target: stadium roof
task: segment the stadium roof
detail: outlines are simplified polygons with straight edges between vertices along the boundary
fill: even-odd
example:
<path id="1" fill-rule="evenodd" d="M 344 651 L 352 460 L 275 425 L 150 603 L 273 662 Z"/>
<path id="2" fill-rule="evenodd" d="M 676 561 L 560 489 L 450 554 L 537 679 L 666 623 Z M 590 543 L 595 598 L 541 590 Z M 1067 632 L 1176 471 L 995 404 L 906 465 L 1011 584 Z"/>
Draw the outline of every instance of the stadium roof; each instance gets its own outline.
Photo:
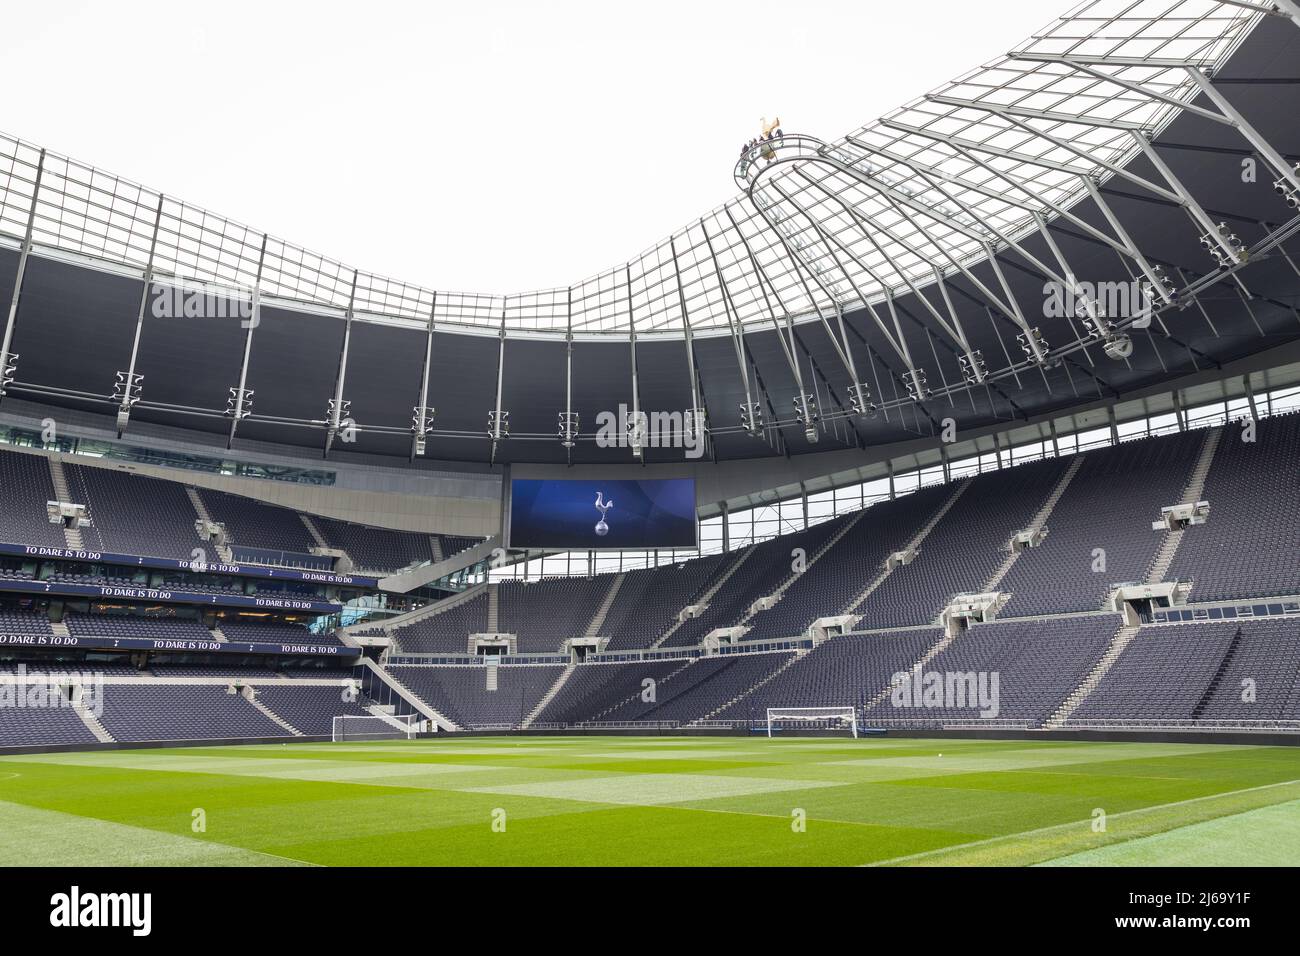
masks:
<path id="1" fill-rule="evenodd" d="M 728 328 L 729 320 L 766 325 L 776 311 L 802 317 L 861 306 L 956 270 L 953 262 L 983 258 L 985 245 L 1035 230 L 1034 212 L 1050 219 L 1086 195 L 1083 178 L 1107 179 L 1138 152 L 1132 131 L 1157 132 L 1200 92 L 1190 70 L 1217 66 L 1244 36 L 1262 5 L 1193 0 L 1084 3 L 1011 53 L 823 147 L 841 168 L 827 169 L 803 162 L 777 172 L 753 192 L 766 214 L 743 193 L 624 263 L 566 287 L 511 294 L 479 294 L 439 291 L 363 271 L 70 158 L 47 153 L 35 228 L 36 243 L 142 269 L 150 261 L 154 222 L 162 202 L 153 272 L 238 289 L 258 287 L 265 296 L 389 317 L 497 329 L 637 333 Z M 0 141 L 0 231 L 23 236 L 41 150 L 6 135 Z"/>

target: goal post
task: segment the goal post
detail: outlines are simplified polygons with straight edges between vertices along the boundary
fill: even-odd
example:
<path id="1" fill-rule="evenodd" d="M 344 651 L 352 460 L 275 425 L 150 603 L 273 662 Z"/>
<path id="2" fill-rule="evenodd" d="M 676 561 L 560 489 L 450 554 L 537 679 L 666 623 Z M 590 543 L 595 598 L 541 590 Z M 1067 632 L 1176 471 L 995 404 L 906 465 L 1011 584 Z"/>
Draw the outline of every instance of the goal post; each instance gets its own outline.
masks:
<path id="1" fill-rule="evenodd" d="M 334 742 L 402 739 L 415 739 L 422 719 L 417 714 L 404 714 L 402 715 L 343 715 L 333 717 L 332 738 Z"/>
<path id="2" fill-rule="evenodd" d="M 822 707 L 767 707 L 767 737 L 772 738 L 774 725 L 778 727 L 785 722 L 800 726 L 819 724 L 826 728 L 849 728 L 854 738 L 859 737 L 856 708 L 852 706 L 824 706 Z"/>

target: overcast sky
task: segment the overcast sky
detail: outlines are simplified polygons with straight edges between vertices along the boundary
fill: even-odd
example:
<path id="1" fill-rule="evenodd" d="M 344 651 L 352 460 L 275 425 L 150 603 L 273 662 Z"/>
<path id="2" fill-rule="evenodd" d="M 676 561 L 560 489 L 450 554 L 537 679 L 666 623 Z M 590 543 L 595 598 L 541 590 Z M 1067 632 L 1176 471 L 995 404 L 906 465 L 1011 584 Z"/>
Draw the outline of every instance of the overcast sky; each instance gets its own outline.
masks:
<path id="1" fill-rule="evenodd" d="M 0 53 L 13 92 L 0 107 L 1 129 L 359 267 L 438 289 L 502 293 L 566 285 L 626 260 L 734 194 L 731 172 L 741 144 L 757 133 L 760 117 L 780 116 L 785 129 L 834 138 L 1005 51 L 1070 7 L 1070 0 L 930 0 L 906 3 L 859 0 L 572 2 L 497 0 L 463 3 L 332 2 L 107 3 L 68 1 L 9 5 Z"/>

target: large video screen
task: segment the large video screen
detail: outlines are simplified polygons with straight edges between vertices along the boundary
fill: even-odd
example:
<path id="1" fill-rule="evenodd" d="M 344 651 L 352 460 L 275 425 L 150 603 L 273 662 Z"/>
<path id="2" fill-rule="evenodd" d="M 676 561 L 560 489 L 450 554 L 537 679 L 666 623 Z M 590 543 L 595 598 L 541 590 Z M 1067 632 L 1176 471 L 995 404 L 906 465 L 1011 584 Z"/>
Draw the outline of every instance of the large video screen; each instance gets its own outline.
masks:
<path id="1" fill-rule="evenodd" d="M 698 546 L 694 479 L 628 480 L 513 479 L 507 531 L 507 546 L 514 549 L 579 550 L 624 550 L 690 548 Z"/>

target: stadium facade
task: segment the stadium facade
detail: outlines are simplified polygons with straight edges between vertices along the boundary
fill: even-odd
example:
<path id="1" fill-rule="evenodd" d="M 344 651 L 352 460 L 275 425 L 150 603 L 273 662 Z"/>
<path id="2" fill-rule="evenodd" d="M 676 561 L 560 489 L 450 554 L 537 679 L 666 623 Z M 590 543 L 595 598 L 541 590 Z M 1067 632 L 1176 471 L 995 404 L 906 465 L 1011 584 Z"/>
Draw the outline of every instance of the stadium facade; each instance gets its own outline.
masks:
<path id="1" fill-rule="evenodd" d="M 1300 14 L 1294 3 L 1084 4 L 1002 57 L 837 140 L 782 128 L 740 152 L 734 198 L 628 261 L 574 285 L 516 295 L 448 293 L 374 275 L 15 138 L 0 137 L 0 301 L 9 304 L 0 351 L 0 669 L 28 706 L 0 707 L 0 748 L 305 737 L 409 732 L 404 716 L 445 731 L 603 729 L 728 731 L 767 727 L 770 708 L 850 708 L 861 726 L 936 731 L 1291 734 L 1300 729 L 1300 552 L 1295 548 L 1300 432 L 1300 129 L 1296 125 Z M 510 551 L 505 531 L 514 481 L 694 481 L 701 540 L 630 551 L 563 547 Z M 949 675 L 975 675 L 972 695 L 953 701 Z"/>

